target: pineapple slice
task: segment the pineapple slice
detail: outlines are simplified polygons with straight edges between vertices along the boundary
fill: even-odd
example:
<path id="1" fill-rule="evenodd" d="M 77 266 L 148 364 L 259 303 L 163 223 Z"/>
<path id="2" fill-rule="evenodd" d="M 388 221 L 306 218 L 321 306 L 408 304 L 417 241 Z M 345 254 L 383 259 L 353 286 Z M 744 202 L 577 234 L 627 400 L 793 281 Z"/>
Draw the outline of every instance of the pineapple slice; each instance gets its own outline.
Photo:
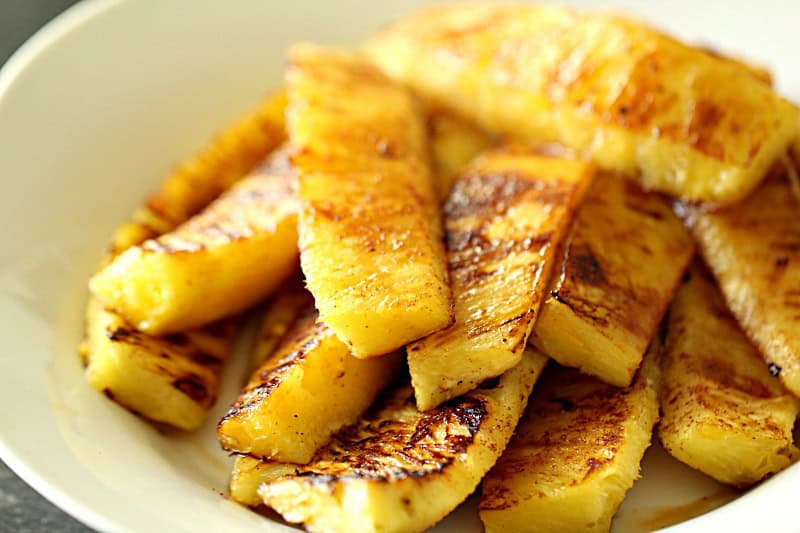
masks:
<path id="1" fill-rule="evenodd" d="M 159 234 L 170 231 L 202 210 L 212 201 L 255 168 L 286 139 L 285 120 L 286 96 L 283 91 L 278 91 L 265 99 L 255 110 L 229 126 L 193 157 L 188 159 L 175 169 L 165 180 L 157 193 L 148 199 L 143 210 L 136 214 L 135 219 L 140 222 L 148 222 Z"/>
<path id="2" fill-rule="evenodd" d="M 470 161 L 480 153 L 488 149 L 493 143 L 492 137 L 480 128 L 464 118 L 449 111 L 439 108 L 434 108 L 427 111 L 429 133 L 433 162 L 436 187 L 440 201 L 444 202 L 450 194 L 454 181 Z"/>
<path id="3" fill-rule="evenodd" d="M 292 174 L 285 153 L 279 150 L 267 163 L 239 182 L 199 214 L 172 231 L 125 250 L 94 276 L 90 284 L 93 295 L 108 308 L 118 312 L 139 330 L 151 334 L 164 334 L 187 330 L 238 313 L 260 301 L 279 286 L 297 267 L 297 208 Z"/>
<path id="4" fill-rule="evenodd" d="M 263 504 L 262 498 L 258 495 L 258 490 L 261 485 L 275 480 L 282 476 L 294 473 L 297 467 L 292 464 L 284 464 L 267 461 L 248 456 L 237 456 L 235 460 L 229 487 L 230 496 L 232 500 L 248 507 L 257 507 Z"/>
<path id="5" fill-rule="evenodd" d="M 297 467 L 290 473 L 286 473 L 286 465 L 273 464 L 258 467 L 246 477 L 251 483 L 237 485 L 242 490 L 257 483 L 253 479 L 271 480 L 258 489 L 263 502 L 277 511 L 289 522 L 302 523 L 311 532 L 390 532 L 423 531 L 455 509 L 474 489 L 505 448 L 534 384 L 546 362 L 545 356 L 529 350 L 519 365 L 479 388 L 428 413 L 419 412 L 414 405 L 412 388 L 403 384 L 388 391 L 358 423 L 342 431 L 317 453 L 311 464 Z M 240 492 L 238 498 L 248 500 L 250 495 Z"/>
<path id="6" fill-rule="evenodd" d="M 452 305 L 446 272 L 438 203 L 430 172 L 425 122 L 420 107 L 408 91 L 392 82 L 356 53 L 326 50 L 308 44 L 291 47 L 287 80 L 289 136 L 297 152 L 291 159 L 297 171 L 302 212 L 299 223 L 302 268 L 322 319 L 348 345 L 357 358 L 386 354 L 416 339 L 452 323 Z"/>
<path id="7" fill-rule="evenodd" d="M 368 54 L 389 74 L 407 83 L 426 98 L 464 114 L 492 132 L 564 143 L 606 169 L 638 177 L 644 189 L 654 189 L 687 199 L 733 204 L 751 192 L 796 134 L 798 109 L 742 66 L 684 45 L 638 22 L 607 14 L 580 14 L 563 6 L 486 4 L 428 7 L 378 33 L 367 45 Z"/>
<path id="8" fill-rule="evenodd" d="M 232 348 L 237 328 L 236 320 L 220 322 L 202 329 L 161 337 L 153 337 L 135 330 L 118 315 L 105 311 L 96 300 L 90 300 L 87 313 L 88 333 L 86 342 L 87 358 L 86 378 L 93 387 L 132 412 L 157 422 L 163 422 L 189 431 L 200 425 L 216 399 L 223 364 Z"/>
<path id="9" fill-rule="evenodd" d="M 531 337 L 533 344 L 564 366 L 574 367 L 616 386 L 629 386 L 692 255 L 695 244 L 667 201 L 658 195 L 645 193 L 632 183 L 610 174 L 601 174 L 594 182 L 584 202 L 578 210 L 571 234 L 567 240 L 560 275 L 555 275 Z"/>
<path id="10" fill-rule="evenodd" d="M 800 396 L 800 285 L 800 198 L 793 195 L 790 182 L 784 177 L 767 180 L 746 202 L 719 211 L 707 212 L 700 208 L 686 208 L 687 222 L 703 256 L 717 280 L 728 305 L 746 333 L 766 360 L 772 372 L 779 375 L 785 386 L 796 396 Z"/>
<path id="11" fill-rule="evenodd" d="M 276 352 L 281 343 L 286 337 L 287 333 L 296 323 L 314 304 L 313 298 L 309 292 L 304 289 L 304 283 L 299 275 L 290 279 L 271 301 L 262 319 L 260 330 L 252 355 L 250 363 L 250 370 L 251 374 Z"/>
<path id="12" fill-rule="evenodd" d="M 486 153 L 469 166 L 457 181 L 444 209 L 451 285 L 454 294 L 456 322 L 452 325 L 408 346 L 408 362 L 418 406 L 423 411 L 473 389 L 483 381 L 501 374 L 519 362 L 549 281 L 556 250 L 569 227 L 572 215 L 593 175 L 593 167 L 580 161 L 542 155 L 532 148 L 505 147 Z"/>
<path id="13" fill-rule="evenodd" d="M 613 516 L 639 473 L 640 462 L 651 441 L 653 427 L 658 418 L 659 357 L 660 344 L 656 338 L 632 386 L 618 389 L 566 367 L 551 366 L 544 374 L 507 450 L 484 480 L 479 512 L 487 533 L 539 531 L 555 532 L 608 531 Z"/>
<path id="14" fill-rule="evenodd" d="M 310 299 L 295 323 L 283 336 L 276 351 L 254 373 L 249 382 L 217 427 L 217 435 L 223 448 L 238 453 L 285 462 L 303 464 L 309 462 L 317 449 L 328 441 L 333 433 L 352 423 L 370 406 L 377 395 L 395 374 L 402 359 L 398 353 L 379 358 L 359 359 L 351 356 L 348 349 L 325 324 L 316 321 L 316 312 Z"/>
<path id="15" fill-rule="evenodd" d="M 91 386 L 132 411 L 151 420 L 188 430 L 200 426 L 216 396 L 221 365 L 232 348 L 237 328 L 235 320 L 197 330 L 165 337 L 155 337 L 137 332 L 117 314 L 106 310 L 92 297 L 87 307 L 86 338 L 80 349 L 86 367 L 86 376 Z M 204 207 L 233 182 L 239 179 L 285 139 L 283 114 L 286 96 L 279 92 L 265 100 L 255 112 L 229 127 L 193 158 L 184 163 L 168 176 L 159 189 L 135 215 L 115 232 L 109 250 L 108 262 L 128 248 L 174 228 Z"/>
<path id="16" fill-rule="evenodd" d="M 662 409 L 663 417 L 658 433 L 665 449 L 679 460 L 726 484 L 745 487 L 789 466 L 800 454 L 793 444 L 792 430 L 800 407 L 800 401 L 789 394 L 778 380 L 772 376 L 731 315 L 719 291 L 704 268 L 695 264 L 678 294 L 669 312 L 669 327 L 663 363 L 664 368 Z"/>

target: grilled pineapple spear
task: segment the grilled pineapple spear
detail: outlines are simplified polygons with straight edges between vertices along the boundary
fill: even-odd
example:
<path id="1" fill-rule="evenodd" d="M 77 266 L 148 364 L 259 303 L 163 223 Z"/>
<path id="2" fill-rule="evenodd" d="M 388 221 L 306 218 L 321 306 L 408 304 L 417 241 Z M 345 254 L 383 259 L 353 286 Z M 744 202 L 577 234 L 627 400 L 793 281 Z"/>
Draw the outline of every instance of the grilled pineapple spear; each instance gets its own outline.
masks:
<path id="1" fill-rule="evenodd" d="M 334 432 L 354 422 L 395 374 L 401 360 L 399 352 L 382 358 L 360 359 L 352 357 L 348 349 L 325 324 L 319 322 L 309 294 L 304 309 L 283 336 L 275 352 L 255 371 L 246 387 L 218 425 L 217 434 L 224 449 L 257 457 L 302 464 L 308 462 L 319 447 L 326 443 Z M 282 313 L 281 307 L 273 306 L 271 312 Z"/>
<path id="2" fill-rule="evenodd" d="M 518 365 L 500 377 L 457 399 L 424 414 L 415 408 L 411 386 L 402 384 L 387 391 L 370 411 L 354 425 L 339 433 L 317 453 L 310 464 L 289 469 L 285 464 L 266 463 L 259 466 L 242 460 L 238 465 L 241 490 L 262 481 L 259 491 L 264 503 L 278 512 L 289 522 L 301 523 L 312 532 L 392 532 L 423 531 L 447 515 L 470 494 L 504 449 L 546 360 L 542 354 L 529 350 Z"/>
<path id="3" fill-rule="evenodd" d="M 546 370 L 506 451 L 484 480 L 479 510 L 486 532 L 549 532 L 608 531 L 614 514 L 638 476 L 641 459 L 650 443 L 653 427 L 658 418 L 658 403 L 660 343 L 656 338 L 631 387 L 619 389 L 572 369 L 553 365 Z"/>
<path id="4" fill-rule="evenodd" d="M 542 155 L 532 148 L 505 147 L 486 153 L 469 166 L 458 179 L 444 208 L 449 269 L 455 302 L 456 321 L 453 325 L 408 346 L 408 362 L 418 406 L 423 411 L 473 389 L 486 379 L 498 376 L 518 363 L 548 285 L 556 250 L 567 231 L 573 213 L 593 175 L 593 167 L 579 161 Z"/>
<path id="5" fill-rule="evenodd" d="M 297 151 L 292 160 L 297 171 L 302 212 L 299 223 L 302 268 L 322 319 L 348 345 L 357 358 L 385 354 L 452 322 L 452 303 L 447 282 L 438 205 L 429 167 L 425 122 L 418 104 L 406 89 L 393 83 L 362 57 L 350 52 L 326 50 L 309 45 L 298 45 L 291 48 L 286 82 L 289 105 L 287 126 L 292 144 Z"/>
<path id="6" fill-rule="evenodd" d="M 563 7 L 538 5 L 460 4 L 423 9 L 380 32 L 367 45 L 368 54 L 389 74 L 405 82 L 428 99 L 456 110 L 492 131 L 566 144 L 609 170 L 637 176 L 645 189 L 654 189 L 691 200 L 731 204 L 745 197 L 761 180 L 773 162 L 782 155 L 797 129 L 798 110 L 740 65 L 684 45 L 637 22 L 606 14 L 581 14 Z"/>
<path id="7" fill-rule="evenodd" d="M 694 265 L 671 306 L 668 332 L 663 362 L 664 370 L 662 405 L 663 419 L 657 432 L 665 449 L 679 460 L 726 484 L 745 487 L 789 466 L 800 454 L 793 444 L 792 430 L 800 407 L 800 401 L 789 394 L 777 378 L 772 377 L 728 310 L 722 296 L 707 271 L 700 265 Z"/>
<path id="8" fill-rule="evenodd" d="M 82 347 L 87 379 L 92 386 L 127 408 L 149 419 L 185 429 L 194 429 L 202 422 L 216 395 L 222 363 L 232 347 L 236 329 L 234 322 L 212 324 L 206 328 L 164 337 L 156 337 L 137 332 L 118 314 L 106 310 L 92 297 L 87 308 L 86 331 L 87 339 Z M 244 175 L 284 140 L 283 112 L 286 98 L 280 93 L 265 100 L 255 112 L 229 127 L 197 155 L 176 169 L 164 182 L 159 190 L 134 217 L 115 232 L 110 248 L 110 259 L 127 249 L 178 225 L 204 207 L 218 194 Z"/>
<path id="9" fill-rule="evenodd" d="M 563 365 L 574 367 L 616 386 L 629 386 L 694 250 L 693 240 L 664 198 L 644 192 L 632 183 L 602 172 L 595 180 L 578 212 L 570 235 L 567 239 L 560 271 L 554 274 L 548 297 L 543 304 L 531 338 L 537 347 Z"/>
<path id="10" fill-rule="evenodd" d="M 687 222 L 703 256 L 717 280 L 728 305 L 751 341 L 755 344 L 773 372 L 794 395 L 800 397 L 800 273 L 800 199 L 793 195 L 788 179 L 784 177 L 767 180 L 745 201 L 735 206 L 709 213 L 700 208 L 688 208 L 684 210 Z"/>
<path id="11" fill-rule="evenodd" d="M 183 331 L 238 313 L 260 301 L 278 287 L 297 267 L 297 206 L 291 171 L 285 152 L 279 151 L 249 176 L 240 181 L 204 210 L 174 230 L 127 249 L 105 266 L 89 283 L 93 293 L 107 308 L 117 311 L 139 330 L 153 335 Z"/>

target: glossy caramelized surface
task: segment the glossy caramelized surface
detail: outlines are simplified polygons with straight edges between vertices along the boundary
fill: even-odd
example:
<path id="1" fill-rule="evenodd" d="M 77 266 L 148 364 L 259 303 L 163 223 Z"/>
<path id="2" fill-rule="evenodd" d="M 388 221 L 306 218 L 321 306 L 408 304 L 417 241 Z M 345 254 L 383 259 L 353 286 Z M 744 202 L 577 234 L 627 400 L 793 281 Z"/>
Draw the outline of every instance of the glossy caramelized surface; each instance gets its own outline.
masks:
<path id="1" fill-rule="evenodd" d="M 498 376 L 519 362 L 548 284 L 556 251 L 568 229 L 573 214 L 593 176 L 593 167 L 583 162 L 548 155 L 535 148 L 509 146 L 484 153 L 459 176 L 444 207 L 448 265 L 455 304 L 455 324 L 408 346 L 408 361 L 418 406 L 425 410 L 473 389 L 486 379 Z"/>
<path id="2" fill-rule="evenodd" d="M 368 408 L 381 390 L 394 376 L 401 362 L 400 353 L 365 360 L 352 357 L 349 350 L 324 323 L 318 322 L 310 294 L 303 309 L 282 336 L 274 352 L 255 371 L 247 384 L 217 427 L 217 434 L 223 449 L 256 457 L 301 464 L 309 461 L 320 446 L 324 445 L 334 432 L 351 423 Z M 280 314 L 284 310 L 274 305 L 269 314 Z M 297 292 L 307 293 L 304 288 L 298 287 Z M 275 322 L 266 317 L 264 321 Z"/>
<path id="3" fill-rule="evenodd" d="M 660 345 L 656 343 L 647 356 L 633 384 L 627 388 L 617 388 L 569 368 L 552 365 L 545 371 L 506 451 L 484 480 L 480 505 L 480 515 L 487 532 L 584 531 L 608 531 L 614 514 L 638 475 L 641 459 L 651 440 L 652 429 L 658 418 L 659 356 Z"/>
<path id="4" fill-rule="evenodd" d="M 734 203 L 750 193 L 795 135 L 798 118 L 797 108 L 773 92 L 767 84 L 739 64 L 684 45 L 636 21 L 608 14 L 582 14 L 563 7 L 542 5 L 464 4 L 424 8 L 381 31 L 367 44 L 368 53 L 389 74 L 400 79 L 429 98 L 458 111 L 492 131 L 564 143 L 596 161 L 603 168 L 637 176 L 643 186 L 688 199 L 719 203 Z"/>
<path id="5" fill-rule="evenodd" d="M 769 371 L 767 366 L 741 330 L 710 275 L 702 265 L 696 264 L 692 268 L 670 308 L 667 339 L 664 356 L 664 388 L 662 398 L 663 417 L 658 433 L 665 449 L 678 459 L 724 483 L 746 487 L 790 465 L 800 454 L 794 445 L 792 432 L 800 404 Z"/>
<path id="6" fill-rule="evenodd" d="M 452 307 L 446 272 L 438 203 L 430 167 L 425 122 L 422 110 L 408 90 L 390 80 L 363 57 L 351 52 L 327 50 L 309 45 L 297 45 L 290 48 L 287 80 L 289 137 L 296 151 L 291 160 L 297 172 L 302 212 L 299 223 L 302 268 L 322 319 L 360 357 L 379 356 L 451 323 Z"/>
<path id="7" fill-rule="evenodd" d="M 297 467 L 294 472 L 286 474 L 286 465 L 275 465 L 277 478 L 262 486 L 259 492 L 265 503 L 291 522 L 302 522 L 309 531 L 422 531 L 448 514 L 471 493 L 504 449 L 546 360 L 543 355 L 529 349 L 518 366 L 500 377 L 461 397 L 425 413 L 415 408 L 412 388 L 405 384 L 390 388 L 357 423 L 337 435 L 319 451 L 309 465 Z M 257 472 L 263 480 L 273 477 L 266 467 Z"/>
<path id="8" fill-rule="evenodd" d="M 89 383 L 112 399 L 144 417 L 185 429 L 193 429 L 200 425 L 216 396 L 222 364 L 232 348 L 237 328 L 235 319 L 223 325 L 214 324 L 202 329 L 165 337 L 158 337 L 138 332 L 119 314 L 107 310 L 93 297 L 88 305 L 86 317 L 86 339 L 81 348 Z M 284 120 L 285 98 L 281 92 L 266 99 L 255 112 L 228 126 L 193 157 L 187 160 L 165 179 L 158 190 L 135 215 L 132 220 L 117 229 L 110 245 L 107 263 L 129 248 L 173 229 L 202 209 L 234 182 L 240 179 L 285 140 Z"/>
<path id="9" fill-rule="evenodd" d="M 698 243 L 699 249 L 717 280 L 728 305 L 746 333 L 766 361 L 788 389 L 796 395 L 800 394 L 800 275 L 800 196 L 794 192 L 788 178 L 783 176 L 768 180 L 745 201 L 729 208 L 711 212 L 689 209 L 687 222 Z"/>
<path id="10" fill-rule="evenodd" d="M 674 215 L 669 200 L 656 194 L 643 192 L 637 185 L 616 175 L 599 173 L 575 216 L 575 221 L 565 243 L 563 257 L 554 274 L 531 339 L 538 348 L 565 366 L 575 367 L 613 385 L 626 386 L 630 384 L 693 253 L 695 244 L 680 220 Z"/>
<path id="11" fill-rule="evenodd" d="M 269 295 L 297 269 L 297 205 L 294 179 L 285 151 L 279 151 L 249 176 L 241 180 L 201 212 L 173 230 L 125 250 L 100 271 L 90 282 L 91 291 L 106 307 L 117 311 L 141 331 L 156 334 L 184 331 L 242 311 Z"/>

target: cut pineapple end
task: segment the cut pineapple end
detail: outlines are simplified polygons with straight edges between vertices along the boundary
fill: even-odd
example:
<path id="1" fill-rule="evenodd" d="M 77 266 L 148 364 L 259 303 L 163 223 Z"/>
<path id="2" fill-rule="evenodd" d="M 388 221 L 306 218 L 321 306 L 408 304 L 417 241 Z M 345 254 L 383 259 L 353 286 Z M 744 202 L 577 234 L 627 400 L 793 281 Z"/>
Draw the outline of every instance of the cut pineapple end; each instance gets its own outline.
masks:
<path id="1" fill-rule="evenodd" d="M 220 332 L 221 336 L 210 335 L 207 341 L 201 343 L 197 332 L 169 338 L 150 337 L 134 330 L 118 316 L 104 310 L 96 300 L 91 300 L 87 314 L 88 352 L 88 363 L 85 374 L 91 386 L 134 413 L 154 421 L 166 423 L 185 430 L 195 429 L 203 422 L 210 406 L 214 403 L 221 366 L 233 341 L 234 330 L 230 327 Z"/>
<path id="2" fill-rule="evenodd" d="M 385 532 L 392 531 L 423 531 L 450 513 L 472 492 L 503 450 L 523 409 L 532 388 L 547 360 L 543 355 L 531 350 L 526 352 L 520 364 L 495 381 L 429 413 L 419 413 L 412 401 L 412 389 L 405 384 L 390 389 L 358 423 L 339 434 L 317 454 L 309 465 L 297 467 L 297 471 L 261 486 L 259 493 L 265 504 L 275 509 L 289 522 L 302 523 L 311 531 Z"/>
<path id="3" fill-rule="evenodd" d="M 544 155 L 540 147 L 509 145 L 485 153 L 468 166 L 457 180 L 444 209 L 449 269 L 455 306 L 455 324 L 408 346 L 408 361 L 419 409 L 426 410 L 469 391 L 485 380 L 498 376 L 519 362 L 548 284 L 556 251 L 565 235 L 575 209 L 594 175 L 594 168 L 585 162 Z"/>
<path id="4" fill-rule="evenodd" d="M 287 333 L 288 342 L 256 370 L 247 386 L 216 428 L 222 447 L 230 451 L 278 461 L 301 464 L 309 462 L 318 448 L 326 443 L 334 432 L 355 421 L 362 412 L 367 409 L 381 389 L 392 379 L 401 361 L 400 353 L 367 360 L 356 359 L 326 325 L 314 322 L 315 315 L 311 314 L 299 320 L 296 326 Z"/>
<path id="5" fill-rule="evenodd" d="M 671 306 L 664 362 L 664 390 L 662 402 L 663 419 L 658 432 L 664 448 L 677 459 L 724 483 L 743 488 L 787 467 L 795 461 L 800 453 L 793 443 L 792 431 L 800 406 L 800 401 L 785 390 L 778 379 L 772 376 L 729 312 L 721 294 L 705 269 L 695 264 Z"/>
<path id="6" fill-rule="evenodd" d="M 658 418 L 659 344 L 655 343 L 645 360 L 633 385 L 626 389 L 618 389 L 571 369 L 552 365 L 544 374 L 506 452 L 484 480 L 479 514 L 488 533 L 539 531 L 608 531 L 613 516 L 638 475 L 641 460 L 651 440 L 652 429 Z"/>

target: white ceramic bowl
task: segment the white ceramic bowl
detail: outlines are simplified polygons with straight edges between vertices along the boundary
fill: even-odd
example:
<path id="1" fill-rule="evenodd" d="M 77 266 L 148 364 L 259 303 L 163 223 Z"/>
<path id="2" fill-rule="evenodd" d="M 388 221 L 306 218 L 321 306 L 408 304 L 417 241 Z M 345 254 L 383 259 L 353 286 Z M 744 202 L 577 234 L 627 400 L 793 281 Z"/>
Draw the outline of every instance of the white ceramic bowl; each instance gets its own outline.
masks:
<path id="1" fill-rule="evenodd" d="M 289 529 L 223 499 L 231 461 L 216 447 L 212 429 L 216 418 L 235 394 L 244 367 L 242 354 L 227 368 L 220 402 L 205 428 L 192 435 L 164 435 L 96 393 L 84 382 L 75 349 L 81 334 L 86 281 L 100 257 L 110 231 L 132 211 L 174 163 L 202 144 L 218 127 L 253 105 L 262 94 L 280 83 L 283 52 L 289 42 L 303 39 L 328 44 L 355 44 L 376 27 L 419 2 L 351 0 L 323 1 L 209 0 L 91 0 L 69 10 L 31 39 L 0 72 L 0 159 L 3 193 L 0 197 L 0 337 L 3 349 L 0 365 L 0 457 L 45 496 L 83 522 L 103 531 L 278 531 Z M 676 1 L 666 3 L 621 1 L 615 4 L 638 13 L 686 38 L 703 41 L 770 65 L 778 75 L 778 85 L 788 96 L 800 97 L 800 74 L 795 59 L 800 8 L 779 0 L 744 3 Z M 655 528 L 726 501 L 731 494 L 653 448 L 645 459 L 644 476 L 627 498 L 614 527 L 621 532 Z M 800 488 L 800 466 L 795 466 L 718 510 L 682 524 L 676 530 L 797 531 L 795 496 Z M 442 531 L 481 530 L 472 501 L 438 527 Z"/>

